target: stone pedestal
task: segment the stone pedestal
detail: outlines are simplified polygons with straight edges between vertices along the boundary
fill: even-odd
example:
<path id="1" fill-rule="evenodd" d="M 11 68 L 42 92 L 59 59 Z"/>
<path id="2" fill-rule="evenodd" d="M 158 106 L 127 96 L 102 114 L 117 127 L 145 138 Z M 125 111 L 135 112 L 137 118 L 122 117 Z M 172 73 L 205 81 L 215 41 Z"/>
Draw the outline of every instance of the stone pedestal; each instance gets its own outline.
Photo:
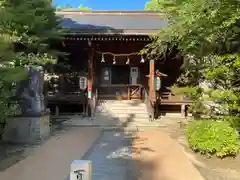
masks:
<path id="1" fill-rule="evenodd" d="M 47 112 L 38 116 L 26 117 L 16 117 L 7 121 L 7 123 L 4 129 L 4 132 L 2 137 L 3 141 L 7 142 L 16 143 L 35 143 L 44 139 L 50 135 L 50 114 L 51 113 Z"/>

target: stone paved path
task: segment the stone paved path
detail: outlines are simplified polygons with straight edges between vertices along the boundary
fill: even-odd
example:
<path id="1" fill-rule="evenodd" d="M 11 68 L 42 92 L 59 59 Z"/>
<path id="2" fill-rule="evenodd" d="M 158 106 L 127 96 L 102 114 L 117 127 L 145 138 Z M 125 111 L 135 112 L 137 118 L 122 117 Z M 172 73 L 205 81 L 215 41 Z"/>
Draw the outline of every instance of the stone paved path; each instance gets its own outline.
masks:
<path id="1" fill-rule="evenodd" d="M 139 133 L 132 130 L 123 131 L 122 127 L 119 129 L 106 129 L 100 134 L 101 128 L 87 127 L 68 127 L 65 132 L 62 132 L 58 135 L 53 137 L 30 156 L 11 167 L 0 172 L 0 180 L 11 180 L 18 176 L 18 180 L 66 180 L 70 169 L 70 165 L 73 160 L 84 158 L 82 159 L 92 160 L 93 167 L 92 180 L 180 180 L 180 174 L 187 175 L 192 174 L 197 174 L 195 170 L 191 168 L 184 168 L 184 164 L 189 164 L 186 166 L 191 166 L 184 154 L 177 148 L 178 146 L 170 137 L 165 134 L 160 133 L 158 128 L 155 128 L 155 135 L 152 127 L 142 127 L 144 131 L 148 131 L 147 137 L 140 137 Z M 101 135 L 97 142 L 92 147 L 89 152 L 88 150 L 92 144 Z M 136 137 L 138 133 L 140 139 L 136 144 Z M 171 178 L 164 178 L 162 175 L 166 176 L 173 175 Z M 199 179 L 192 176 L 190 180 L 197 180 Z M 152 176 L 143 176 L 143 174 L 149 174 Z M 182 180 L 188 180 L 185 175 Z M 175 169 L 175 173 L 171 173 L 173 169 Z M 153 142 L 151 137 L 155 137 Z M 143 154 L 139 156 L 139 152 Z M 147 156 L 143 155 L 147 152 Z M 150 159 L 145 157 L 151 157 Z M 181 172 L 179 167 L 181 167 Z"/>
<path id="2" fill-rule="evenodd" d="M 129 169 L 131 165 L 131 137 L 125 134 L 121 131 L 105 131 L 102 136 L 98 143 L 94 146 L 92 150 L 87 157 L 84 157 L 87 159 L 92 161 L 93 165 L 93 176 L 92 180 L 123 180 L 128 179 L 130 178 L 126 178 Z"/>
<path id="3" fill-rule="evenodd" d="M 26 157 L 20 161 L 13 165 L 0 170 L 0 180 L 13 180 L 17 178 L 19 180 L 67 180 L 70 170 L 70 166 L 73 160 L 81 159 L 100 135 L 101 129 L 97 128 L 92 128 L 88 127 L 82 128 L 78 127 L 76 128 L 65 128 L 57 134 L 53 136 L 45 143 L 39 147 Z M 3 162 L 3 164 L 7 161 Z"/>

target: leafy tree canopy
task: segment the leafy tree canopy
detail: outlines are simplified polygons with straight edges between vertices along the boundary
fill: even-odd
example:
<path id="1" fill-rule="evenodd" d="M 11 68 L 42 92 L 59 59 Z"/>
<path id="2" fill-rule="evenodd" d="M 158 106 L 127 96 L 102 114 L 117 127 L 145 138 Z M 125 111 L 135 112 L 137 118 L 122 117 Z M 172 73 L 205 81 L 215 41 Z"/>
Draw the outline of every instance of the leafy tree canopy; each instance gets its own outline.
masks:
<path id="1" fill-rule="evenodd" d="M 218 52 L 230 45 L 228 41 L 234 42 L 239 40 L 239 22 L 237 22 L 240 16 L 240 4 L 238 0 L 215 0 L 217 1 L 197 0 L 153 0 L 146 3 L 146 10 L 156 10 L 162 12 L 165 16 L 168 21 L 169 25 L 166 29 L 162 30 L 158 35 L 158 44 L 162 42 L 170 42 L 177 45 L 185 53 L 192 53 L 201 55 L 208 54 L 214 52 Z"/>
<path id="2" fill-rule="evenodd" d="M 41 0 L 23 0 L 19 1 L 11 0 L 1 1 L 0 10 L 0 105 L 1 121 L 18 112 L 17 111 L 17 105 L 12 103 L 11 100 L 15 93 L 14 85 L 19 81 L 26 77 L 25 65 L 43 65 L 48 62 L 54 62 L 58 54 L 58 51 L 52 50 L 50 44 L 51 40 L 60 39 L 62 32 L 59 25 L 60 25 L 61 21 L 55 14 L 55 10 L 51 5 L 51 1 Z"/>
<path id="3" fill-rule="evenodd" d="M 84 5 L 80 4 L 77 9 L 81 10 L 85 10 L 88 11 L 89 10 L 93 10 L 91 8 L 83 6 Z M 63 9 L 70 8 L 74 8 L 70 5 L 64 5 L 62 6 L 57 6 L 57 9 Z"/>
<path id="4" fill-rule="evenodd" d="M 168 27 L 159 31 L 153 43 L 147 46 L 143 53 L 147 53 L 155 57 L 159 57 L 159 54 L 167 54 L 173 48 L 178 48 L 179 55 L 183 57 L 185 61 L 184 65 L 185 67 L 177 82 L 177 86 L 171 88 L 176 92 L 191 98 L 193 102 L 190 109 L 195 117 L 206 118 L 209 120 L 196 122 L 194 126 L 188 128 L 188 139 L 190 146 L 194 150 L 204 153 L 215 153 L 219 156 L 225 156 L 239 153 L 239 143 L 236 131 L 240 132 L 240 37 L 240 5 L 239 0 L 215 0 L 211 1 L 207 0 L 151 0 L 146 5 L 146 10 L 160 11 L 168 22 Z M 218 138 L 224 139 L 224 149 L 221 149 Z M 232 142 L 233 138 L 235 142 L 228 146 L 226 142 Z M 230 137 L 231 132 L 234 137 Z M 209 119 L 215 120 L 210 122 Z M 230 124 L 233 128 L 229 128 Z M 220 122 L 224 121 L 228 123 Z"/>
<path id="5" fill-rule="evenodd" d="M 177 47 L 181 56 L 184 56 L 185 61 L 187 61 L 185 71 L 179 79 L 179 83 L 186 85 L 185 91 L 188 92 L 191 90 L 202 89 L 201 83 L 207 83 L 208 89 L 197 91 L 202 96 L 196 95 L 198 102 L 204 94 L 208 96 L 208 101 L 213 101 L 221 105 L 221 113 L 225 112 L 229 112 L 230 109 L 238 108 L 240 100 L 239 92 L 239 68 L 240 60 L 239 56 L 240 48 L 240 4 L 238 0 L 217 0 L 213 1 L 201 0 L 153 0 L 146 3 L 146 10 L 151 10 L 163 12 L 163 16 L 168 22 L 168 27 L 159 31 L 153 43 L 146 47 L 146 49 L 142 52 L 152 54 L 162 54 L 173 47 Z"/>

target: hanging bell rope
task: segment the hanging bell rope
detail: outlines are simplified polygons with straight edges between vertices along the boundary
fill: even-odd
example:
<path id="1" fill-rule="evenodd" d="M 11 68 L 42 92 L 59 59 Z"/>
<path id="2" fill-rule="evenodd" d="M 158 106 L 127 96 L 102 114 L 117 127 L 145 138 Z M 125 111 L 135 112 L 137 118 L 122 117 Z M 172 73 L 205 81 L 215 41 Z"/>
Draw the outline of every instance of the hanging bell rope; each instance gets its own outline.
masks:
<path id="1" fill-rule="evenodd" d="M 121 54 L 117 54 L 110 52 L 106 52 L 94 51 L 97 53 L 101 55 L 101 62 L 104 63 L 105 61 L 104 57 L 105 55 L 109 55 L 113 56 L 113 64 L 116 64 L 116 57 L 121 57 L 119 56 L 126 57 L 127 57 L 126 65 L 127 64 L 131 63 L 130 62 L 130 58 L 129 57 L 135 55 L 139 55 L 137 56 L 141 55 L 141 58 L 140 63 L 144 63 L 145 61 L 145 60 L 142 55 L 138 52 L 128 53 L 129 54 L 125 53 Z"/>
<path id="2" fill-rule="evenodd" d="M 94 51 L 97 53 L 103 55 L 108 55 L 106 54 L 111 55 L 116 57 L 117 56 L 127 56 L 140 55 L 140 53 L 138 52 L 129 53 L 127 54 L 128 53 L 121 54 L 117 54 L 110 52 L 106 52 Z"/>

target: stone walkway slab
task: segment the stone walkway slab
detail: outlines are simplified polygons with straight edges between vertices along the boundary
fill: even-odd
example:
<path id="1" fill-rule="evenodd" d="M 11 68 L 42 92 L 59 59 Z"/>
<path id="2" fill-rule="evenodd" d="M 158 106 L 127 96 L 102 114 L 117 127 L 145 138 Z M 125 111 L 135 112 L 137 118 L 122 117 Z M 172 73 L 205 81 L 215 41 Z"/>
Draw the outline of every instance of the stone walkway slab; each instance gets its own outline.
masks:
<path id="1" fill-rule="evenodd" d="M 70 166 L 73 160 L 81 159 L 99 137 L 101 134 L 101 128 L 93 128 L 88 127 L 82 128 L 76 127 L 78 128 L 67 128 L 57 135 L 51 138 L 34 152 L 32 155 L 0 173 L 0 180 L 11 180 L 15 179 L 22 180 L 66 180 L 70 172 Z"/>
<path id="2" fill-rule="evenodd" d="M 143 131 L 137 132 L 134 139 L 133 144 L 132 156 L 136 164 L 136 179 L 139 180 L 204 180 L 200 173 L 195 169 L 193 165 L 189 160 L 180 145 L 171 138 L 167 134 L 160 131 L 156 129 L 150 129 L 150 128 Z"/>
<path id="3" fill-rule="evenodd" d="M 127 173 L 129 165 L 129 163 L 131 160 L 131 136 L 127 136 L 123 131 L 105 131 L 102 136 L 98 142 L 94 147 L 92 152 L 86 157 L 84 157 L 88 160 L 91 160 L 93 164 L 93 169 L 92 167 L 93 175 L 92 180 L 125 180 Z"/>
<path id="4" fill-rule="evenodd" d="M 108 116 L 110 117 L 100 116 L 99 114 L 99 116 L 91 118 L 87 117 L 75 116 L 73 116 L 64 122 L 62 124 L 67 127 L 77 127 L 75 126 L 82 127 L 100 127 L 103 129 L 111 129 L 127 127 L 157 127 L 161 125 L 162 124 L 161 120 L 156 120 L 151 122 L 147 120 L 135 119 L 134 120 L 130 118 L 120 118 L 114 117 Z"/>

